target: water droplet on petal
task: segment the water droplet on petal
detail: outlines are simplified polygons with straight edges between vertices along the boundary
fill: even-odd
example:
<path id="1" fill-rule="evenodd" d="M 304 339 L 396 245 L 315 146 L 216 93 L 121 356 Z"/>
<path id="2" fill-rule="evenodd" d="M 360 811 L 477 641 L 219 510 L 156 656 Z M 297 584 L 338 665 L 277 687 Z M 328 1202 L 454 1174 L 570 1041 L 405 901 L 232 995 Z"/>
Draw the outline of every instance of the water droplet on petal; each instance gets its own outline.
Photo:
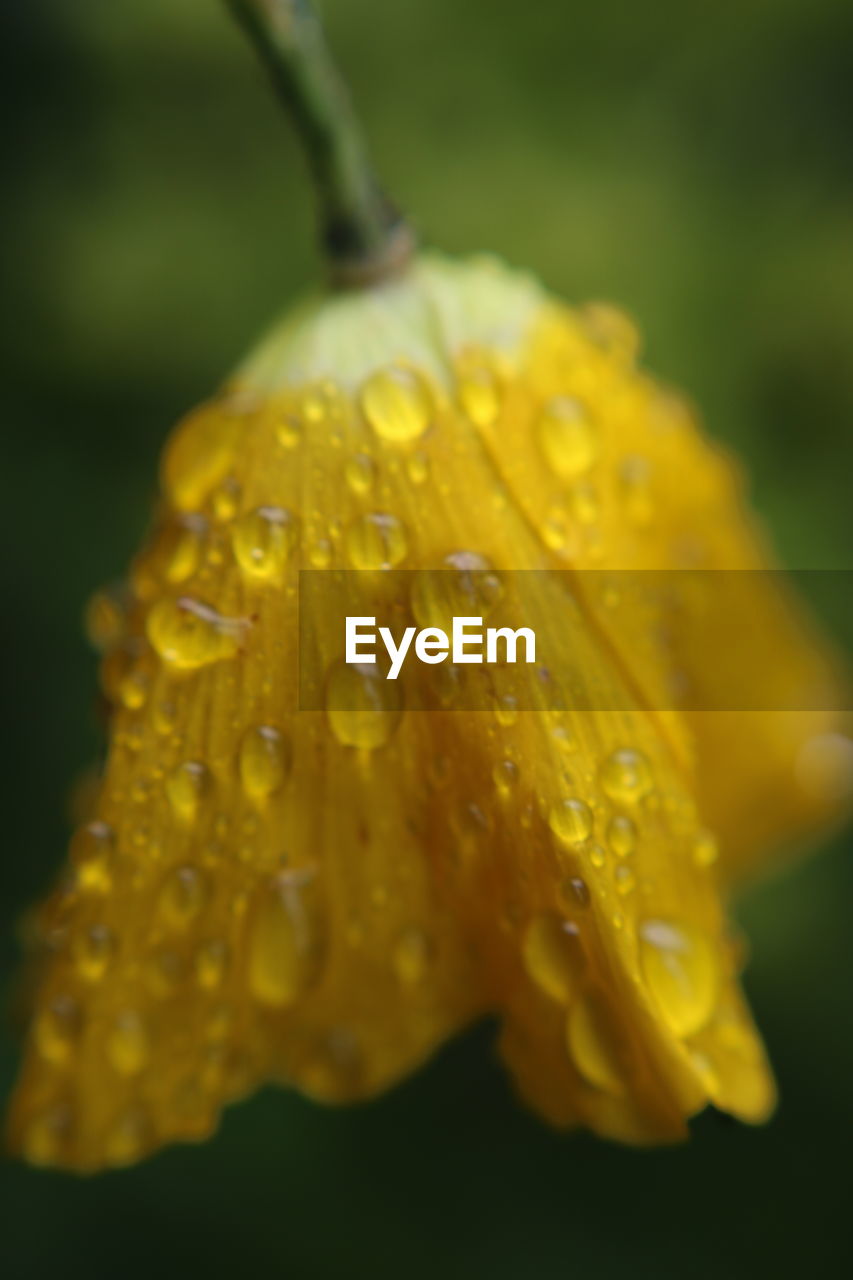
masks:
<path id="1" fill-rule="evenodd" d="M 137 667 L 130 670 L 119 682 L 117 691 L 119 700 L 122 706 L 129 710 L 140 710 L 146 703 L 150 690 L 150 673 L 143 667 Z"/>
<path id="2" fill-rule="evenodd" d="M 614 874 L 614 882 L 616 890 L 621 896 L 625 896 L 634 889 L 636 882 L 636 878 L 632 869 L 627 865 L 623 864 L 616 867 Z"/>
<path id="3" fill-rule="evenodd" d="M 240 431 L 240 425 L 235 419 L 224 417 L 206 406 L 192 414 L 181 423 L 167 444 L 162 469 L 164 485 L 174 505 L 181 511 L 193 511 L 201 507 L 210 492 L 222 479 L 231 466 Z"/>
<path id="4" fill-rule="evenodd" d="M 345 538 L 345 544 L 348 557 L 354 568 L 361 570 L 371 570 L 388 569 L 398 564 L 405 558 L 408 548 L 405 528 L 395 516 L 385 513 L 371 513 L 359 517 L 349 526 Z"/>
<path id="5" fill-rule="evenodd" d="M 240 499 L 240 488 L 236 481 L 233 477 L 228 477 L 219 489 L 214 492 L 212 499 L 212 507 L 215 518 L 223 524 L 233 520 L 237 512 Z"/>
<path id="6" fill-rule="evenodd" d="M 378 666 L 338 663 L 330 672 L 326 694 L 326 711 L 333 733 L 343 745 L 372 749 L 385 745 L 391 738 L 400 721 L 403 705 L 403 692 L 399 681 L 386 680 Z"/>
<path id="7" fill-rule="evenodd" d="M 200 986 L 209 990 L 218 986 L 222 983 L 228 967 L 229 957 L 228 947 L 225 942 L 214 938 L 200 945 L 195 954 L 194 965 L 196 977 Z"/>
<path id="8" fill-rule="evenodd" d="M 563 513 L 559 510 L 552 510 L 547 512 L 539 530 L 546 547 L 568 559 L 577 553 L 577 541 L 574 537 Z"/>
<path id="9" fill-rule="evenodd" d="M 605 866 L 606 860 L 606 856 L 604 848 L 599 843 L 590 843 L 587 848 L 586 851 L 592 866 L 599 869 Z"/>
<path id="10" fill-rule="evenodd" d="M 237 654 L 247 626 L 244 620 L 224 618 L 208 605 L 187 596 L 176 599 L 164 599 L 153 607 L 147 618 L 147 633 L 150 641 L 165 662 L 178 669 L 193 669 Z"/>
<path id="11" fill-rule="evenodd" d="M 518 780 L 518 767 L 512 760 L 504 759 L 496 763 L 492 772 L 493 780 L 500 795 L 504 798 L 510 795 Z"/>
<path id="12" fill-rule="evenodd" d="M 568 729 L 562 725 L 556 725 L 552 731 L 552 737 L 555 744 L 562 753 L 569 754 L 574 752 L 577 748 L 577 742 Z"/>
<path id="13" fill-rule="evenodd" d="M 554 914 L 543 914 L 530 921 L 523 938 L 522 953 L 526 971 L 535 984 L 548 996 L 559 1003 L 568 1005 L 576 990 L 584 967 L 584 957 L 577 925 Z"/>
<path id="14" fill-rule="evenodd" d="M 77 874 L 77 880 L 81 888 L 102 892 L 109 890 L 111 879 L 111 868 L 115 850 L 115 836 L 113 830 L 108 824 L 96 820 L 78 829 L 71 843 L 70 856 Z"/>
<path id="15" fill-rule="evenodd" d="M 114 1069 L 123 1076 L 137 1075 L 146 1066 L 149 1056 L 149 1040 L 144 1021 L 136 1011 L 126 1010 L 116 1017 L 108 1034 L 106 1042 L 107 1055 Z"/>
<path id="16" fill-rule="evenodd" d="M 634 524 L 641 528 L 651 523 L 654 513 L 654 503 L 651 485 L 651 466 L 645 458 L 638 456 L 631 456 L 623 460 L 619 470 L 620 495 L 627 516 Z"/>
<path id="17" fill-rule="evenodd" d="M 68 996 L 62 995 L 53 998 L 39 1013 L 34 1024 L 34 1039 L 42 1058 L 56 1065 L 63 1064 L 69 1060 L 82 1030 L 82 1016 L 79 1006 L 75 1000 Z"/>
<path id="18" fill-rule="evenodd" d="M 176 868 L 169 874 L 162 887 L 159 903 L 161 911 L 171 926 L 177 928 L 184 928 L 195 918 L 206 904 L 209 896 L 209 887 L 207 878 L 201 870 L 191 865 L 185 865 Z"/>
<path id="19" fill-rule="evenodd" d="M 510 727 L 518 721 L 518 698 L 512 694 L 500 692 L 496 695 L 494 710 L 497 721 L 503 727 Z"/>
<path id="20" fill-rule="evenodd" d="M 630 818 L 624 815 L 618 814 L 611 819 L 607 829 L 607 842 L 612 851 L 619 857 L 627 857 L 636 849 L 637 833 L 636 826 Z"/>
<path id="21" fill-rule="evenodd" d="M 191 826 L 197 819 L 201 806 L 211 787 L 210 775 L 205 765 L 197 761 L 187 761 L 179 765 L 168 777 L 165 784 L 166 793 L 171 807 L 177 818 L 187 826 Z"/>
<path id="22" fill-rule="evenodd" d="M 311 565 L 316 569 L 326 569 L 331 565 L 333 553 L 332 545 L 329 539 L 325 538 L 320 538 L 311 544 L 308 554 Z"/>
<path id="23" fill-rule="evenodd" d="M 297 525 L 292 515 L 284 509 L 276 506 L 261 506 L 241 517 L 231 526 L 231 537 L 234 554 L 238 564 L 245 575 L 253 580 L 266 581 L 280 579 L 296 544 L 297 536 Z"/>
<path id="24" fill-rule="evenodd" d="M 131 1165 L 140 1159 L 154 1139 L 149 1117 L 141 1106 L 135 1105 L 128 1108 L 118 1116 L 108 1131 L 105 1140 L 104 1155 L 107 1164 L 117 1168 Z"/>
<path id="25" fill-rule="evenodd" d="M 653 781 L 648 762 L 643 754 L 629 747 L 613 752 L 603 764 L 600 774 L 600 781 L 603 789 L 610 799 L 618 803 L 634 804 L 649 794 L 653 789 Z"/>
<path id="26" fill-rule="evenodd" d="M 416 620 L 421 627 L 436 627 L 451 633 L 454 616 L 469 616 L 485 618 L 502 598 L 504 589 L 501 578 L 487 558 L 475 552 L 459 551 L 446 556 L 438 570 L 421 570 L 415 574 L 411 591 L 411 603 Z"/>
<path id="27" fill-rule="evenodd" d="M 156 594 L 164 584 L 176 586 L 186 581 L 197 569 L 201 561 L 205 534 L 207 526 L 204 518 L 196 514 L 188 514 L 177 520 L 173 520 L 161 526 L 151 542 L 135 560 L 131 574 L 134 589 L 141 598 L 146 599 Z"/>
<path id="28" fill-rule="evenodd" d="M 653 918 L 642 923 L 639 928 L 641 966 L 644 977 L 666 1023 L 676 1036 L 685 1037 L 697 1032 L 708 1022 L 715 1007 L 719 983 L 718 966 L 709 940 L 693 927 Z"/>
<path id="29" fill-rule="evenodd" d="M 406 461 L 406 473 L 411 483 L 415 485 L 421 485 L 427 480 L 429 473 L 429 461 L 426 455 L 420 450 L 409 455 Z"/>
<path id="30" fill-rule="evenodd" d="M 569 878 L 563 883 L 563 897 L 567 905 L 576 909 L 584 910 L 589 907 L 591 900 L 590 892 L 586 881 L 577 875 Z"/>
<path id="31" fill-rule="evenodd" d="M 298 443 L 301 437 L 301 425 L 297 415 L 290 413 L 283 417 L 276 427 L 276 440 L 286 449 L 294 448 Z"/>
<path id="32" fill-rule="evenodd" d="M 576 400 L 564 396 L 550 401 L 540 419 L 537 428 L 538 441 L 548 465 L 560 478 L 571 478 L 586 472 L 596 460 L 599 449 L 599 438 L 597 429 L 583 406 Z"/>
<path id="33" fill-rule="evenodd" d="M 593 815 L 588 805 L 580 798 L 570 797 L 556 802 L 549 811 L 548 819 L 550 828 L 561 841 L 571 844 L 581 844 L 589 838 L 593 829 Z"/>
<path id="34" fill-rule="evenodd" d="M 179 714 L 179 707 L 175 702 L 168 700 L 160 701 L 153 709 L 152 716 L 156 731 L 164 736 L 174 733 L 178 724 Z"/>
<path id="35" fill-rule="evenodd" d="M 474 425 L 483 428 L 493 425 L 500 411 L 500 389 L 494 372 L 486 366 L 468 370 L 460 379 L 458 389 L 459 401 L 466 415 Z"/>
<path id="36" fill-rule="evenodd" d="M 76 934 L 72 942 L 72 956 L 77 972 L 85 981 L 92 982 L 99 981 L 104 975 L 109 967 L 116 950 L 115 938 L 109 928 L 104 925 L 96 924 L 88 927 Z"/>
<path id="37" fill-rule="evenodd" d="M 376 466 L 370 456 L 364 453 L 357 453 L 348 459 L 345 468 L 345 477 L 350 490 L 358 496 L 363 496 L 371 490 L 376 480 Z"/>
<path id="38" fill-rule="evenodd" d="M 250 919 L 248 941 L 248 982 L 253 995 L 260 1003 L 275 1007 L 284 1007 L 293 1003 L 318 979 L 321 970 L 324 948 L 323 927 L 320 914 L 319 889 L 316 873 L 310 870 L 298 870 L 280 874 L 264 888 L 256 903 Z"/>
<path id="39" fill-rule="evenodd" d="M 239 770 L 244 792 L 255 800 L 263 800 L 281 789 L 286 781 L 291 765 L 290 743 L 279 730 L 269 725 L 251 727 L 245 734 L 240 745 L 239 760 Z"/>
<path id="40" fill-rule="evenodd" d="M 626 1083 L 631 1061 L 630 1046 L 621 1027 L 617 1013 L 604 993 L 593 989 L 588 992 L 574 1005 L 568 1016 L 566 1031 L 568 1048 L 578 1070 L 588 1083 L 614 1096 L 622 1096 L 626 1091 Z"/>
<path id="41" fill-rule="evenodd" d="M 401 368 L 390 368 L 380 370 L 367 379 L 361 388 L 360 403 L 365 416 L 376 434 L 387 441 L 404 442 L 416 439 L 426 430 L 431 418 L 431 407 L 428 393 L 418 377 L 411 371 Z"/>

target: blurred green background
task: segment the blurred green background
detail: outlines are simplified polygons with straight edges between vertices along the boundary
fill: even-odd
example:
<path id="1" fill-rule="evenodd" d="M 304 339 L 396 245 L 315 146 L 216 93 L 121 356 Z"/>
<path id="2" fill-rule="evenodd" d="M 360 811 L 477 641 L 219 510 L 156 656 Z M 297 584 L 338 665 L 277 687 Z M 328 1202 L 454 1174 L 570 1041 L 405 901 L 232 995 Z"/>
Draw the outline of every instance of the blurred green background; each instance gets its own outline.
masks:
<path id="1" fill-rule="evenodd" d="M 695 395 L 713 429 L 748 459 L 756 502 L 789 565 L 851 567 L 850 479 L 853 455 L 853 11 L 848 0 L 596 0 L 326 0 L 323 9 L 390 186 L 430 240 L 456 252 L 489 248 L 533 269 L 569 298 L 612 297 L 639 317 L 651 366 Z M 0 956 L 7 983 L 16 963 L 15 921 L 64 855 L 66 787 L 98 747 L 92 712 L 95 666 L 79 631 L 81 604 L 92 587 L 121 573 L 146 521 L 160 443 L 172 420 L 211 390 L 277 310 L 316 275 L 311 206 L 301 161 L 253 62 L 216 0 L 32 0 L 6 6 L 0 95 L 13 142 L 4 164 L 2 539 L 6 815 Z M 853 1137 L 852 868 L 840 836 L 821 857 L 764 886 L 739 907 L 754 950 L 746 984 L 781 1080 L 782 1108 L 769 1127 L 749 1131 L 710 1113 L 696 1121 L 692 1143 L 674 1151 L 637 1152 L 551 1133 L 518 1107 L 493 1056 L 491 1028 L 478 1029 L 385 1099 L 350 1111 L 327 1111 L 272 1089 L 231 1111 L 209 1145 L 167 1151 L 138 1169 L 84 1181 L 7 1164 L 0 1167 L 0 1266 L 12 1278 L 79 1273 L 89 1279 L 235 1272 L 303 1277 L 449 1277 L 838 1275 L 849 1235 L 848 1170 Z M 4 1091 L 14 1075 L 15 1039 L 4 1023 L 0 1062 Z"/>

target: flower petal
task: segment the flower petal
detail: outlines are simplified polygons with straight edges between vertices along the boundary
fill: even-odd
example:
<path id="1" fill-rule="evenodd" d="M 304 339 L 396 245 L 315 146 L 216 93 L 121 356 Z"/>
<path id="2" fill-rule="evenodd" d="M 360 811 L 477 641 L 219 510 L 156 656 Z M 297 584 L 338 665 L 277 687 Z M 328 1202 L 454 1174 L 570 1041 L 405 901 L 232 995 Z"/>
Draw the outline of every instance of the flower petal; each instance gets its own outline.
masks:
<path id="1" fill-rule="evenodd" d="M 74 836 L 69 876 L 41 914 L 40 988 L 11 1119 L 12 1142 L 33 1161 L 85 1169 L 130 1162 L 168 1141 L 206 1136 L 224 1103 L 273 1077 L 329 1102 L 371 1095 L 410 1070 L 462 1024 L 491 1012 L 502 1021 L 500 1048 L 526 1099 L 552 1122 L 639 1142 L 683 1137 L 686 1118 L 708 1101 L 754 1121 L 772 1108 L 774 1086 L 743 1001 L 720 899 L 713 829 L 732 863 L 752 855 L 754 841 L 824 815 L 825 804 L 786 794 L 792 757 L 817 726 L 800 722 L 783 738 L 778 715 L 734 716 L 727 731 L 750 736 L 736 778 L 726 777 L 731 743 L 698 715 L 664 709 L 671 668 L 654 609 L 632 594 L 619 608 L 594 596 L 581 569 L 681 568 L 683 547 L 698 538 L 705 563 L 736 569 L 760 564 L 731 491 L 730 469 L 701 441 L 691 420 L 633 368 L 633 327 L 604 307 L 577 315 L 546 301 L 535 285 L 485 262 L 459 266 L 428 259 L 397 284 L 311 306 L 277 332 L 220 397 L 181 423 L 165 450 L 161 517 L 132 572 L 128 601 L 102 600 L 89 617 L 105 648 L 101 679 L 112 708 L 109 757 L 93 820 Z M 537 590 L 524 593 L 524 624 L 567 659 L 545 684 L 537 667 L 486 672 L 487 709 L 473 709 L 448 671 L 444 707 L 418 711 L 416 673 L 392 685 L 375 672 L 339 664 L 332 598 L 299 619 L 299 569 L 357 569 L 380 604 L 401 590 L 400 611 L 441 609 L 431 572 L 460 573 L 463 597 L 478 567 L 519 606 L 511 570 L 536 570 Z M 761 593 L 753 607 L 784 629 L 779 669 L 796 681 L 828 668 L 819 646 L 796 628 L 774 594 Z M 300 710 L 299 626 L 322 658 L 324 709 Z M 681 660 L 700 681 L 712 659 L 703 637 L 686 630 Z M 774 814 L 750 817 L 749 799 L 779 793 Z"/>
<path id="2" fill-rule="evenodd" d="M 820 635 L 776 567 L 745 504 L 743 479 L 734 461 L 705 438 L 687 402 L 634 367 L 638 339 L 628 319 L 611 307 L 595 306 L 574 312 L 556 305 L 542 313 L 527 348 L 528 377 L 514 380 L 504 413 L 482 433 L 512 496 L 562 564 L 574 569 L 592 621 L 618 655 L 644 703 L 655 710 L 679 705 L 674 688 L 686 686 L 679 717 L 682 746 L 692 758 L 695 790 L 704 819 L 718 837 L 721 865 L 732 880 L 754 872 L 779 847 L 836 818 L 853 787 L 849 700 L 838 656 Z M 598 589 L 608 573 L 630 582 L 632 574 L 666 585 L 668 604 L 658 615 L 639 619 L 636 598 Z"/>

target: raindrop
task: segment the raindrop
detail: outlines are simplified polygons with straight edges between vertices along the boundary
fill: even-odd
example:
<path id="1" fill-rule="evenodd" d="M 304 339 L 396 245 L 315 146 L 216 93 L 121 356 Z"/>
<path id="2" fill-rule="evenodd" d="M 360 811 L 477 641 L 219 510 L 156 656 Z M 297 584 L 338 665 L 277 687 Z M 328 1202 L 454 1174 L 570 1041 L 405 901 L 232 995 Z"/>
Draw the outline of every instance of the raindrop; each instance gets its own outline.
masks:
<path id="1" fill-rule="evenodd" d="M 280 578 L 296 544 L 297 536 L 296 522 L 290 513 L 282 508 L 274 506 L 261 506 L 243 516 L 232 525 L 231 532 L 232 547 L 238 564 L 245 575 L 253 580 L 266 581 Z"/>
<path id="2" fill-rule="evenodd" d="M 549 811 L 548 820 L 550 828 L 561 841 L 570 844 L 581 844 L 589 838 L 593 829 L 593 816 L 589 807 L 584 801 L 574 797 L 569 797 L 556 802 Z"/>
<path id="3" fill-rule="evenodd" d="M 353 567 L 360 570 L 371 570 L 388 569 L 398 564 L 405 558 L 408 548 L 405 528 L 395 516 L 385 513 L 370 513 L 357 518 L 349 527 L 345 536 L 346 553 Z"/>
<path id="4" fill-rule="evenodd" d="M 600 781 L 603 789 L 610 799 L 618 803 L 634 804 L 649 794 L 653 789 L 653 781 L 648 762 L 643 754 L 631 748 L 623 748 L 612 753 L 603 764 L 600 773 Z"/>
<path id="5" fill-rule="evenodd" d="M 596 459 L 599 449 L 598 432 L 585 409 L 577 400 L 560 396 L 550 401 L 540 419 L 537 428 L 538 441 L 548 465 L 560 478 L 572 478 L 588 471 Z"/>
<path id="6" fill-rule="evenodd" d="M 584 957 L 577 925 L 554 914 L 542 914 L 530 921 L 523 938 L 522 953 L 526 971 L 535 984 L 548 996 L 559 1003 L 567 1005 L 576 991 L 584 965 Z"/>
<path id="7" fill-rule="evenodd" d="M 275 727 L 267 725 L 251 727 L 242 738 L 239 754 L 239 770 L 244 792 L 255 800 L 263 800 L 280 790 L 286 781 L 291 765 L 290 741 Z"/>
<path id="8" fill-rule="evenodd" d="M 719 981 L 718 966 L 709 940 L 694 927 L 658 919 L 643 921 L 639 928 L 641 968 L 646 981 L 659 1006 L 663 1018 L 676 1036 L 686 1037 L 700 1030 L 709 1020 L 716 1004 Z"/>
<path id="9" fill-rule="evenodd" d="M 372 749 L 385 745 L 393 735 L 400 721 L 403 705 L 403 692 L 399 681 L 387 680 L 375 665 L 359 665 L 339 663 L 330 672 L 326 694 L 326 711 L 332 731 L 340 742 L 349 746 Z"/>
<path id="10" fill-rule="evenodd" d="M 426 389 L 417 376 L 408 369 L 393 367 L 380 370 L 367 379 L 361 388 L 360 403 L 366 418 L 377 435 L 388 441 L 404 443 L 420 437 L 430 423 L 431 405 Z"/>
<path id="11" fill-rule="evenodd" d="M 177 669 L 193 669 L 234 655 L 238 650 L 246 628 L 245 620 L 224 618 L 208 605 L 189 597 L 174 599 L 164 599 L 154 606 L 148 616 L 147 631 L 149 639 L 163 660 Z"/>
<path id="12" fill-rule="evenodd" d="M 317 879 L 315 871 L 306 869 L 282 873 L 264 888 L 255 904 L 249 923 L 248 948 L 248 982 L 253 995 L 260 1003 L 275 1007 L 285 1007 L 297 1000 L 318 978 L 321 970 L 324 947 Z"/>

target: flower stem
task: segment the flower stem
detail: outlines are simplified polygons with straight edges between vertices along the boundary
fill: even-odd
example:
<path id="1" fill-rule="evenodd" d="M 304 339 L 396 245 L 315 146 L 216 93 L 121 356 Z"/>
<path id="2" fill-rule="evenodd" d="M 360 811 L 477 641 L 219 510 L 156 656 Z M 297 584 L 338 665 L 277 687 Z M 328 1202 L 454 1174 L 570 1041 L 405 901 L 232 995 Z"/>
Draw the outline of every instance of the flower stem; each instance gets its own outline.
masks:
<path id="1" fill-rule="evenodd" d="M 338 287 L 365 287 L 402 269 L 414 250 L 414 236 L 377 181 L 345 87 L 334 64 L 318 18 L 309 0 L 226 0 L 231 10 L 244 28 L 271 75 L 274 86 L 294 122 L 306 153 L 318 196 L 322 241 L 334 284 Z"/>

